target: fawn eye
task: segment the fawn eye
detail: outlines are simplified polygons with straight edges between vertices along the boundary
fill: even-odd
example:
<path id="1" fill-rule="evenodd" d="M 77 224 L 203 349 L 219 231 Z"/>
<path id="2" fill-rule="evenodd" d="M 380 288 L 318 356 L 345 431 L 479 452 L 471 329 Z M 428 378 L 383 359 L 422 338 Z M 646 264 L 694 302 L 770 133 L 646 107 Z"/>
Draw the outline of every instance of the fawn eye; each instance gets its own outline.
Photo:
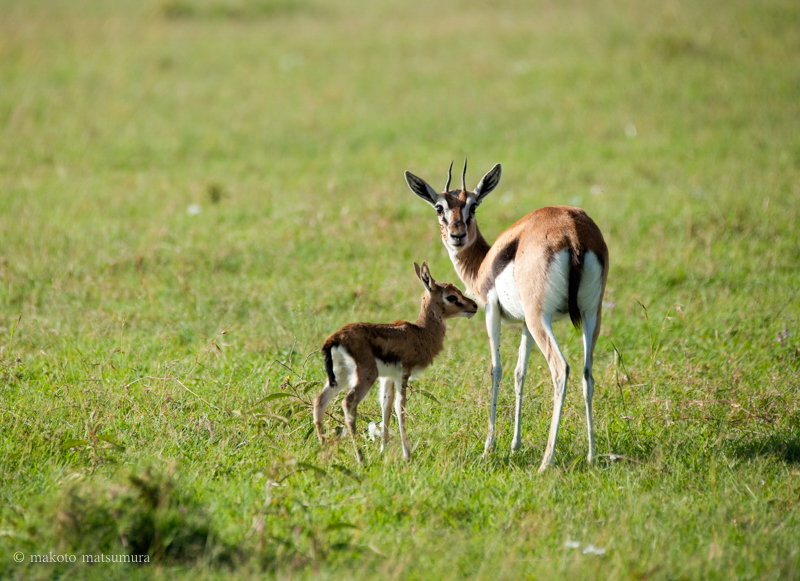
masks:
<path id="1" fill-rule="evenodd" d="M 448 295 L 450 296 L 446 296 L 445 299 L 448 303 L 453 303 L 457 301 L 457 297 L 453 295 Z"/>

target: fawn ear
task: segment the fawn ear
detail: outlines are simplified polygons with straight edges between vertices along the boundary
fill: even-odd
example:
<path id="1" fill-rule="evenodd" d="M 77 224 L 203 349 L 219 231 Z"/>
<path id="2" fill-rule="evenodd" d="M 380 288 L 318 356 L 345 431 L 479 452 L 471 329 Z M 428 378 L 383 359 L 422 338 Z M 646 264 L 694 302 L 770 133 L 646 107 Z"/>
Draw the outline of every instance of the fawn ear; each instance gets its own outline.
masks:
<path id="1" fill-rule="evenodd" d="M 428 267 L 426 262 L 423 263 L 421 268 L 415 261 L 414 265 L 416 274 L 419 279 L 423 284 L 428 291 L 431 292 L 433 291 L 433 287 L 435 282 L 431 275 Z"/>

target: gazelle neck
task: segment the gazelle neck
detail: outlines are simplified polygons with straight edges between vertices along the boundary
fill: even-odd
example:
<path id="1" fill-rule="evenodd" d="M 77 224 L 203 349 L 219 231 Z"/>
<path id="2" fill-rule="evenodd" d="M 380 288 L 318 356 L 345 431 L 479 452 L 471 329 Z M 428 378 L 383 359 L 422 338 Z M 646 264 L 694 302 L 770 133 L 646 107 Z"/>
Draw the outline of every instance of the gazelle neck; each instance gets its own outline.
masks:
<path id="1" fill-rule="evenodd" d="M 442 313 L 440 309 L 431 304 L 430 297 L 426 291 L 423 295 L 421 307 L 417 322 L 417 326 L 427 332 L 439 342 L 443 342 L 447 326 Z"/>
<path id="2" fill-rule="evenodd" d="M 476 224 L 476 236 L 474 241 L 467 247 L 458 252 L 448 247 L 448 251 L 453 265 L 458 275 L 467 288 L 467 292 L 474 297 L 478 297 L 481 295 L 475 287 L 482 262 L 488 253 L 491 247 L 482 236 Z"/>

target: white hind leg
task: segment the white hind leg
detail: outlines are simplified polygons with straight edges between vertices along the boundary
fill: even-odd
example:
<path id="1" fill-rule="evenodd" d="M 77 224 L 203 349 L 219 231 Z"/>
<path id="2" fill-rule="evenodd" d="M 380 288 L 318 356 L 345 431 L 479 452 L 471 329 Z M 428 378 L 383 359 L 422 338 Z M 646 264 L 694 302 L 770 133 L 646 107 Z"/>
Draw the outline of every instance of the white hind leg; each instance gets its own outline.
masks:
<path id="1" fill-rule="evenodd" d="M 583 394 L 585 402 L 587 420 L 588 440 L 589 449 L 587 459 L 591 465 L 595 459 L 595 447 L 592 412 L 592 400 L 594 388 L 594 380 L 592 372 L 593 360 L 593 354 L 599 333 L 601 321 L 601 314 L 599 310 L 596 315 L 593 314 L 585 315 L 582 320 L 582 328 L 585 358 L 584 358 L 583 381 Z"/>
<path id="2" fill-rule="evenodd" d="M 592 408 L 592 400 L 594 388 L 594 380 L 592 372 L 594 351 L 601 327 L 601 320 L 602 300 L 605 284 L 603 267 L 594 253 L 587 251 L 584 262 L 584 270 L 578 294 L 578 303 L 581 314 L 584 352 L 583 380 L 582 384 L 587 418 L 588 448 L 587 460 L 591 465 L 595 459 L 595 447 Z"/>
<path id="3" fill-rule="evenodd" d="M 331 354 L 334 376 L 336 384 L 331 386 L 328 378 L 323 389 L 313 401 L 313 418 L 319 440 L 324 444 L 324 418 L 326 409 L 332 399 L 333 399 L 345 389 L 354 387 L 357 380 L 356 363 L 346 350 L 338 345 L 331 348 Z"/>
<path id="4" fill-rule="evenodd" d="M 320 443 L 324 443 L 324 418 L 326 409 L 332 399 L 344 390 L 344 386 L 338 384 L 332 387 L 326 379 L 326 383 L 323 389 L 314 400 L 313 405 L 313 417 L 316 430 Z"/>
<path id="5" fill-rule="evenodd" d="M 566 387 L 570 369 L 559 347 L 552 330 L 552 317 L 544 313 L 539 320 L 535 317 L 526 318 L 526 324 L 534 339 L 546 358 L 551 372 L 554 390 L 553 414 L 547 444 L 539 470 L 540 473 L 554 464 L 554 460 L 559 426 L 566 394 Z"/>

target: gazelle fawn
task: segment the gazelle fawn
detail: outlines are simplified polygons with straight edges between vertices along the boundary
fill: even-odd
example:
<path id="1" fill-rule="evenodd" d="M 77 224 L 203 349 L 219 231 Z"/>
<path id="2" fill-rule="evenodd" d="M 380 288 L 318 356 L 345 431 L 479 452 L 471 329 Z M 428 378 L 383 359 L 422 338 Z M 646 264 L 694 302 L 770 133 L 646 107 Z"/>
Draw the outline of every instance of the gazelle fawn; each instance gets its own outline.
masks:
<path id="1" fill-rule="evenodd" d="M 498 163 L 481 179 L 473 192 L 465 187 L 466 159 L 460 189 L 450 190 L 452 162 L 444 192 L 438 193 L 424 180 L 406 171 L 405 179 L 412 191 L 436 209 L 443 243 L 448 251 L 455 269 L 471 296 L 478 297 L 484 305 L 492 359 L 492 393 L 488 433 L 484 450 L 486 456 L 494 447 L 497 398 L 502 374 L 500 355 L 501 322 L 522 322 L 522 335 L 514 378 L 516 402 L 512 452 L 521 448 L 521 410 L 523 390 L 533 340 L 547 359 L 554 387 L 554 407 L 547 444 L 539 471 L 553 465 L 558 431 L 570 369 L 560 349 L 552 328 L 553 321 L 568 315 L 576 328 L 582 328 L 584 350 L 583 385 L 589 440 L 588 462 L 593 463 L 595 456 L 592 416 L 592 399 L 594 384 L 592 373 L 593 353 L 600 330 L 602 303 L 609 267 L 608 249 L 599 228 L 582 209 L 566 206 L 544 207 L 527 215 L 500 234 L 492 246 L 487 243 L 478 229 L 475 212 L 486 196 L 499 184 L 502 166 Z"/>
<path id="2" fill-rule="evenodd" d="M 446 319 L 459 316 L 472 317 L 478 310 L 477 303 L 465 297 L 455 285 L 434 281 L 427 265 L 424 261 L 421 268 L 414 262 L 415 273 L 425 288 L 422 295 L 420 313 L 416 324 L 399 320 L 389 324 L 353 323 L 346 325 L 328 337 L 322 348 L 327 376 L 326 385 L 313 402 L 313 417 L 320 442 L 324 443 L 324 413 L 331 399 L 345 389 L 350 389 L 342 402 L 346 426 L 353 440 L 359 462 L 363 462 L 363 455 L 355 440 L 357 406 L 370 390 L 376 379 L 380 379 L 380 397 L 383 425 L 381 448 L 382 453 L 388 438 L 388 428 L 393 400 L 398 420 L 404 459 L 411 459 L 411 451 L 405 427 L 406 391 L 409 379 L 420 375 L 442 349 L 446 330 Z M 395 400 L 395 386 L 400 396 Z"/>

